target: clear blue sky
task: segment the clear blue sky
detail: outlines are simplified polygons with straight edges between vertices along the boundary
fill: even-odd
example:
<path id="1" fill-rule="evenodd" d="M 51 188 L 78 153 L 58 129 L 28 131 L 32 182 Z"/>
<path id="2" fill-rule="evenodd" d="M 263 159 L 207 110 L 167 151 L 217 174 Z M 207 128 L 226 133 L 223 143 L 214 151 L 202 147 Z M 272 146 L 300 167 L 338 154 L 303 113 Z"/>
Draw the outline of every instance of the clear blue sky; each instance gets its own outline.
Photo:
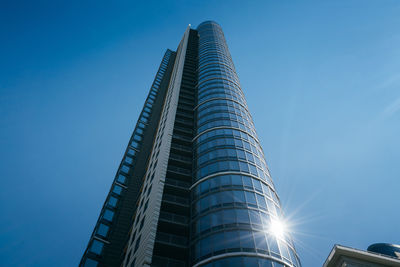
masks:
<path id="1" fill-rule="evenodd" d="M 305 267 L 321 266 L 335 243 L 362 249 L 375 242 L 400 243 L 398 201 L 400 180 L 400 0 L 265 1 L 6 1 L 0 3 L 0 189 L 0 266 L 76 266 L 84 250 L 147 93 L 166 48 L 175 49 L 188 23 L 195 27 L 202 21 L 211 19 L 220 23 L 224 31 L 276 185 L 286 212 L 291 219 L 298 252 Z"/>

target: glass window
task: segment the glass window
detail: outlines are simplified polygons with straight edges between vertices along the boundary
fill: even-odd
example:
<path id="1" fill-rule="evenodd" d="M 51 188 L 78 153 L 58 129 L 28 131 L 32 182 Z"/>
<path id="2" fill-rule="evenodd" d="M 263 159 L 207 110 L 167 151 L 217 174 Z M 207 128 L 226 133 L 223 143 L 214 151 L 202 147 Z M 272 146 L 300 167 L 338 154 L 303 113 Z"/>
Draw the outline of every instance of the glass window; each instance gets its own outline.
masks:
<path id="1" fill-rule="evenodd" d="M 125 156 L 125 162 L 129 164 L 132 164 L 133 160 L 133 158 L 127 156 L 126 158 Z"/>
<path id="2" fill-rule="evenodd" d="M 225 232 L 225 248 L 229 249 L 234 248 L 240 248 L 239 236 L 237 231 L 232 231 L 228 232 Z"/>
<path id="3" fill-rule="evenodd" d="M 222 224 L 222 217 L 223 219 L 222 211 L 218 211 L 220 212 L 211 213 L 210 215 L 211 221 L 211 227 L 214 227 Z"/>
<path id="4" fill-rule="evenodd" d="M 258 266 L 258 258 L 252 257 L 244 257 L 243 259 L 244 261 L 244 265 L 242 266 Z"/>
<path id="5" fill-rule="evenodd" d="M 290 258 L 287 246 L 284 242 L 280 241 L 278 241 L 279 243 L 279 247 L 283 257 L 288 258 L 286 259 L 290 259 Z"/>
<path id="6" fill-rule="evenodd" d="M 210 203 L 209 202 L 210 207 L 211 207 L 221 204 L 221 193 L 215 193 L 217 194 L 213 194 L 208 196 Z"/>
<path id="7" fill-rule="evenodd" d="M 120 174 L 119 173 L 117 180 L 119 183 L 124 184 L 125 184 L 126 178 L 124 175 Z"/>
<path id="8" fill-rule="evenodd" d="M 244 186 L 249 188 L 253 188 L 253 184 L 251 182 L 251 178 L 247 176 L 243 176 L 243 184 Z"/>
<path id="9" fill-rule="evenodd" d="M 253 205 L 257 205 L 255 197 L 255 194 L 251 192 L 246 191 L 245 193 L 247 201 L 248 204 Z"/>
<path id="10" fill-rule="evenodd" d="M 209 196 L 202 198 L 200 201 L 200 210 L 202 211 L 208 208 L 209 208 L 208 201 L 210 196 Z"/>
<path id="11" fill-rule="evenodd" d="M 210 218 L 211 216 L 209 215 L 207 215 L 205 216 L 200 219 L 200 232 L 202 232 L 210 228 L 211 225 L 209 224 L 211 223 Z"/>
<path id="12" fill-rule="evenodd" d="M 280 254 L 277 242 L 275 237 L 270 235 L 267 237 L 269 237 L 268 240 L 270 251 L 280 258 Z"/>
<path id="13" fill-rule="evenodd" d="M 90 251 L 98 255 L 100 255 L 103 249 L 104 244 L 101 242 L 97 240 L 93 240 L 90 248 Z"/>
<path id="14" fill-rule="evenodd" d="M 129 167 L 125 165 L 122 165 L 121 170 L 126 173 L 130 172 L 129 171 Z"/>
<path id="15" fill-rule="evenodd" d="M 226 209 L 228 210 L 223 210 L 223 222 L 224 224 L 228 224 L 235 223 L 236 219 L 235 212 L 233 209 Z"/>
<path id="16" fill-rule="evenodd" d="M 89 258 L 88 257 L 85 261 L 84 267 L 96 267 L 98 266 L 98 262 L 92 259 Z"/>
<path id="17" fill-rule="evenodd" d="M 220 180 L 221 184 L 221 186 L 231 185 L 230 184 L 230 177 L 225 175 L 226 176 L 221 176 Z"/>
<path id="18" fill-rule="evenodd" d="M 214 252 L 221 251 L 219 250 L 224 250 L 225 248 L 224 232 L 220 232 L 212 236 L 212 243 L 214 248 Z"/>
<path id="19" fill-rule="evenodd" d="M 97 234 L 101 236 L 106 237 L 108 233 L 110 227 L 106 225 L 101 223 L 98 228 L 97 230 Z"/>
<path id="20" fill-rule="evenodd" d="M 233 175 L 231 176 L 232 180 L 232 185 L 242 185 L 242 183 L 241 176 L 237 175 Z"/>
<path id="21" fill-rule="evenodd" d="M 262 192 L 262 188 L 261 183 L 259 180 L 253 179 L 253 183 L 255 190 L 256 190 L 260 192 Z"/>
<path id="22" fill-rule="evenodd" d="M 272 262 L 270 260 L 264 259 L 260 259 L 259 261 L 260 263 L 260 267 L 272 267 Z"/>
<path id="23" fill-rule="evenodd" d="M 240 191 L 237 190 L 233 191 L 233 195 L 234 201 L 235 202 L 245 203 L 246 202 L 245 198 L 244 191 Z"/>
<path id="24" fill-rule="evenodd" d="M 254 236 L 255 244 L 256 244 L 256 248 L 263 251 L 268 251 L 267 242 L 267 240 L 264 233 L 262 232 L 253 232 Z"/>
<path id="25" fill-rule="evenodd" d="M 249 218 L 248 211 L 245 209 L 238 209 L 236 210 L 237 222 L 240 223 L 250 224 L 250 220 Z"/>
<path id="26" fill-rule="evenodd" d="M 211 253 L 211 248 L 213 247 L 209 244 L 212 244 L 210 243 L 211 239 L 210 237 L 207 237 L 203 239 L 200 242 L 201 250 L 200 248 L 201 252 L 201 256 L 207 255 L 207 254 Z"/>
<path id="27" fill-rule="evenodd" d="M 132 147 L 134 148 L 138 148 L 139 146 L 139 145 L 136 141 L 132 141 L 131 144 Z"/>
<path id="28" fill-rule="evenodd" d="M 221 196 L 221 202 L 224 203 L 231 203 L 233 202 L 232 191 L 223 191 L 219 193 Z"/>
<path id="29" fill-rule="evenodd" d="M 112 196 L 111 195 L 108 201 L 108 205 L 112 207 L 116 207 L 118 200 L 118 199 Z"/>
<path id="30" fill-rule="evenodd" d="M 201 182 L 200 188 L 200 192 L 203 193 L 209 190 L 209 180 L 204 181 L 202 184 Z"/>
<path id="31" fill-rule="evenodd" d="M 127 153 L 132 156 L 134 156 L 136 153 L 136 151 L 130 148 L 129 148 Z"/>
<path id="32" fill-rule="evenodd" d="M 260 225 L 262 224 L 261 219 L 261 218 L 258 211 L 253 210 L 249 210 L 250 218 L 250 219 L 253 224 L 257 224 Z"/>
<path id="33" fill-rule="evenodd" d="M 257 198 L 258 205 L 262 208 L 265 209 L 267 209 L 266 203 L 264 197 L 258 194 L 256 194 Z"/>
<path id="34" fill-rule="evenodd" d="M 114 214 L 114 212 L 108 209 L 107 209 L 104 211 L 103 218 L 111 222 L 113 218 Z"/>
<path id="35" fill-rule="evenodd" d="M 249 172 L 248 166 L 247 163 L 243 162 L 239 162 L 240 166 L 240 170 L 244 172 Z"/>
<path id="36" fill-rule="evenodd" d="M 254 244 L 252 234 L 252 232 L 248 231 L 239 231 L 240 237 L 240 241 L 242 249 L 243 248 L 254 248 Z"/>
<path id="37" fill-rule="evenodd" d="M 114 185 L 114 187 L 113 192 L 118 195 L 121 195 L 122 189 L 122 187 L 117 185 Z"/>

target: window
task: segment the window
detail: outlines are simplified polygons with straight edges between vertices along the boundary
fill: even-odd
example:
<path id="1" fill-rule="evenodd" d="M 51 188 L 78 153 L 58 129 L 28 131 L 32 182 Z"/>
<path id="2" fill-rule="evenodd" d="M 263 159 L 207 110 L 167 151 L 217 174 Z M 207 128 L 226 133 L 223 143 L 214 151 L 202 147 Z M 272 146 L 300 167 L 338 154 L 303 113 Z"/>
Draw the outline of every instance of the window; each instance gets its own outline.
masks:
<path id="1" fill-rule="evenodd" d="M 254 232 L 254 238 L 256 247 L 258 250 L 267 251 L 268 251 L 267 242 L 267 240 L 264 233 L 262 232 Z"/>
<path id="2" fill-rule="evenodd" d="M 124 175 L 120 174 L 119 173 L 117 180 L 119 183 L 124 184 L 125 184 L 126 178 Z"/>
<path id="3" fill-rule="evenodd" d="M 127 153 L 132 156 L 134 156 L 136 153 L 136 151 L 130 148 L 129 148 Z"/>
<path id="4" fill-rule="evenodd" d="M 223 210 L 223 222 L 224 224 L 228 224 L 235 223 L 236 219 L 235 220 L 236 215 L 235 217 L 235 211 L 233 209 L 229 209 L 227 210 Z"/>
<path id="5" fill-rule="evenodd" d="M 212 213 L 210 215 L 211 221 L 211 225 L 209 226 L 214 227 L 222 224 L 222 220 L 223 216 L 222 215 L 222 211 L 218 211 L 220 212 Z"/>
<path id="6" fill-rule="evenodd" d="M 122 189 L 122 187 L 117 185 L 114 185 L 113 193 L 118 194 L 116 195 L 121 195 Z"/>
<path id="7" fill-rule="evenodd" d="M 106 237 L 108 233 L 110 227 L 104 224 L 100 224 L 97 230 L 97 234 L 101 236 Z"/>
<path id="8" fill-rule="evenodd" d="M 131 144 L 132 147 L 134 148 L 138 148 L 139 146 L 139 145 L 136 141 L 132 141 Z"/>
<path id="9" fill-rule="evenodd" d="M 212 236 L 212 243 L 214 247 L 214 252 L 222 250 L 225 248 L 224 243 L 224 232 L 220 232 Z"/>
<path id="10" fill-rule="evenodd" d="M 257 205 L 255 197 L 255 194 L 251 192 L 246 191 L 245 193 L 247 201 L 248 204 L 256 206 Z"/>
<path id="11" fill-rule="evenodd" d="M 98 262 L 92 259 L 88 258 L 85 260 L 84 267 L 96 267 L 98 266 Z"/>
<path id="12" fill-rule="evenodd" d="M 253 179 L 253 182 L 255 189 L 256 190 L 260 192 L 262 192 L 262 188 L 261 183 L 259 180 Z"/>
<path id="13" fill-rule="evenodd" d="M 247 176 L 243 176 L 243 182 L 244 186 L 248 188 L 252 188 L 252 185 L 251 178 L 250 178 Z"/>
<path id="14" fill-rule="evenodd" d="M 239 223 L 250 224 L 250 220 L 249 218 L 248 211 L 245 209 L 237 209 L 236 212 L 237 218 L 237 222 Z"/>
<path id="15" fill-rule="evenodd" d="M 103 217 L 104 219 L 109 221 L 111 222 L 113 218 L 114 214 L 114 212 L 108 209 L 107 208 L 104 212 Z"/>
<path id="16" fill-rule="evenodd" d="M 121 168 L 122 171 L 126 173 L 130 172 L 129 171 L 129 167 L 125 165 L 124 164 Z"/>
<path id="17" fill-rule="evenodd" d="M 234 231 L 229 231 L 231 232 L 225 232 L 225 248 L 229 249 L 234 248 L 240 248 L 238 232 Z"/>
<path id="18" fill-rule="evenodd" d="M 118 199 L 112 196 L 111 196 L 108 201 L 108 205 L 115 208 L 117 204 L 118 200 Z"/>
<path id="19" fill-rule="evenodd" d="M 256 194 L 257 198 L 258 205 L 262 208 L 265 209 L 267 209 L 266 203 L 264 197 L 258 194 Z"/>
<path id="20" fill-rule="evenodd" d="M 258 212 L 254 210 L 249 210 L 250 218 L 252 224 L 256 224 L 260 225 L 262 224 L 261 219 L 261 218 Z"/>
<path id="21" fill-rule="evenodd" d="M 201 256 L 207 255 L 208 254 L 212 252 L 211 250 L 212 246 L 210 244 L 211 238 L 209 237 L 207 237 L 203 239 L 200 242 L 201 246 L 200 244 L 201 250 Z"/>
<path id="22" fill-rule="evenodd" d="M 235 190 L 234 192 L 233 190 L 233 194 L 234 202 L 244 203 L 246 202 L 245 200 L 245 196 L 243 191 L 239 191 Z"/>
<path id="23" fill-rule="evenodd" d="M 126 158 L 125 156 L 125 163 L 132 164 L 133 160 L 132 158 L 127 156 Z"/>
<path id="24" fill-rule="evenodd" d="M 252 248 L 256 247 L 254 245 L 253 239 L 252 232 L 248 231 L 239 231 L 240 237 L 240 241 L 242 249 L 243 248 Z"/>
<path id="25" fill-rule="evenodd" d="M 104 244 L 101 242 L 97 240 L 93 240 L 90 248 L 90 251 L 98 255 L 100 255 L 103 249 Z"/>

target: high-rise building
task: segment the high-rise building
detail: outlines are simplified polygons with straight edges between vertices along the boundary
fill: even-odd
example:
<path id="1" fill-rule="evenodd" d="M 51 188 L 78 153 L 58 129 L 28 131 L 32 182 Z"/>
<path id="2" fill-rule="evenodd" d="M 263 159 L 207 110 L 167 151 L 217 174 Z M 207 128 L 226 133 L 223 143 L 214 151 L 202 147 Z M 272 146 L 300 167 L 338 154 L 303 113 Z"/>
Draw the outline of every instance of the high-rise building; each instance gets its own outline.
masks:
<path id="1" fill-rule="evenodd" d="M 84 266 L 272 266 L 301 266 L 290 235 L 282 229 L 283 216 L 278 196 L 272 181 L 257 134 L 240 85 L 221 27 L 213 21 L 202 22 L 196 29 L 187 28 L 176 52 L 167 49 L 129 143 L 80 264 Z"/>

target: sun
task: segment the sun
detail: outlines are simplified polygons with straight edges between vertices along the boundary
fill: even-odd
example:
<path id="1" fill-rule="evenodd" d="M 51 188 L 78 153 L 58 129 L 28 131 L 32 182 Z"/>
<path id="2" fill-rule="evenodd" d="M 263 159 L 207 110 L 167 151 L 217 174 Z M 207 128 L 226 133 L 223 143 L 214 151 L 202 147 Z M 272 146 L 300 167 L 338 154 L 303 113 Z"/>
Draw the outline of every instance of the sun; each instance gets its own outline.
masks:
<path id="1" fill-rule="evenodd" d="M 270 225 L 269 231 L 278 238 L 282 239 L 287 231 L 287 227 L 285 223 L 283 221 L 276 219 L 272 219 Z"/>

